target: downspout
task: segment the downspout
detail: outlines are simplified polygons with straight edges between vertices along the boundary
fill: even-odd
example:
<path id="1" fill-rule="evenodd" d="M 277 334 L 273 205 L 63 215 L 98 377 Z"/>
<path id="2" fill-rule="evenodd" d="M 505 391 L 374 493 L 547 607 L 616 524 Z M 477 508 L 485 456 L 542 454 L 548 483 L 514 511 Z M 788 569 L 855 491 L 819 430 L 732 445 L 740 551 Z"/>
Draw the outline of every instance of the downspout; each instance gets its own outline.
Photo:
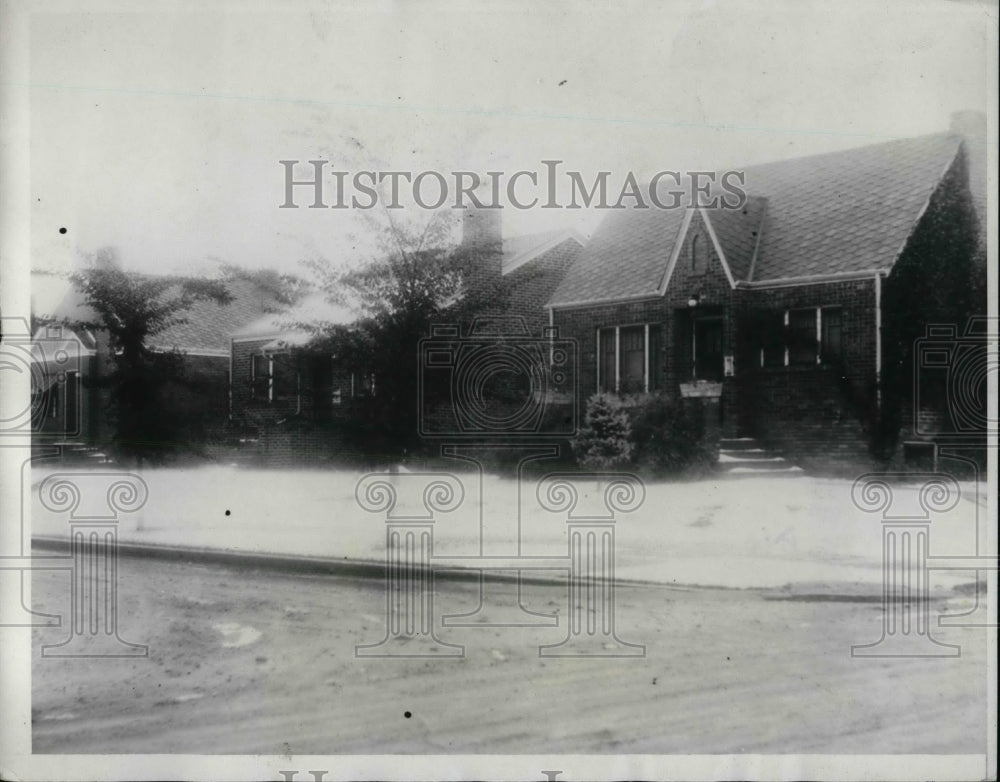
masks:
<path id="1" fill-rule="evenodd" d="M 876 410 L 879 421 L 881 421 L 882 411 L 882 306 L 881 302 L 882 294 L 881 273 L 876 271 L 874 279 L 875 303 L 875 369 L 876 391 Z"/>

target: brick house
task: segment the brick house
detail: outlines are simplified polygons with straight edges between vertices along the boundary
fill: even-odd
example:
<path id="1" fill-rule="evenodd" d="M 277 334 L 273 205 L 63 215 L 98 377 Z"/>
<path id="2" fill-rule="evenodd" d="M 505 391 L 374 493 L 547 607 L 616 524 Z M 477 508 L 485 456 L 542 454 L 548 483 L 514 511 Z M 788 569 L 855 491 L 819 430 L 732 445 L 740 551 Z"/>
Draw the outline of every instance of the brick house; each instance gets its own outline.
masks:
<path id="1" fill-rule="evenodd" d="M 352 308 L 327 302 L 322 294 L 313 294 L 288 310 L 261 318 L 231 334 L 231 419 L 235 427 L 244 430 L 246 438 L 256 442 L 269 464 L 317 461 L 345 451 L 344 425 L 351 423 L 366 398 L 377 391 L 378 378 L 363 369 L 346 366 L 334 356 L 311 347 L 312 335 L 295 324 L 324 323 L 348 327 L 359 317 Z M 560 230 L 502 239 L 499 210 L 468 210 L 463 217 L 461 250 L 470 250 L 464 284 L 468 290 L 502 282 L 503 302 L 484 314 L 519 318 L 530 334 L 540 335 L 549 320 L 544 306 L 586 241 L 573 230 Z"/>
<path id="2" fill-rule="evenodd" d="M 98 328 L 65 325 L 96 320 L 96 314 L 82 301 L 82 296 L 65 275 L 36 271 L 32 273 L 32 316 L 37 325 L 32 342 L 39 370 L 33 390 L 33 426 L 36 442 L 81 447 L 97 445 L 112 436 L 106 413 L 107 391 L 99 387 L 99 379 L 112 370 L 107 334 Z M 227 304 L 199 300 L 182 315 L 183 320 L 152 336 L 147 347 L 154 351 L 177 351 L 183 355 L 184 382 L 173 383 L 165 392 L 187 422 L 205 430 L 225 423 L 229 406 L 230 345 L 227 334 L 279 306 L 272 291 L 250 280 L 236 279 L 225 283 L 233 299 Z M 69 356 L 69 363 L 55 361 L 56 356 Z"/>
<path id="3" fill-rule="evenodd" d="M 98 354 L 106 352 L 107 346 L 101 342 L 101 334 L 92 329 L 63 326 L 62 322 L 86 321 L 93 317 L 93 313 L 64 276 L 34 270 L 31 274 L 31 312 L 34 331 L 31 336 L 33 365 L 32 380 L 32 427 L 33 441 L 40 443 L 78 442 L 90 443 L 96 440 L 101 430 L 101 418 L 97 395 L 86 381 L 99 373 Z"/>
<path id="4" fill-rule="evenodd" d="M 955 132 L 745 168 L 746 202 L 739 208 L 627 209 L 610 213 L 554 291 L 546 307 L 561 336 L 576 339 L 580 358 L 579 405 L 597 391 L 623 394 L 659 391 L 714 400 L 723 437 L 750 436 L 799 455 L 822 454 L 849 460 L 867 456 L 891 401 L 897 428 L 907 429 L 909 345 L 927 322 L 954 322 L 970 315 L 976 275 L 985 276 L 976 207 L 986 202 L 970 192 L 969 161 L 985 161 L 985 148 Z M 936 296 L 955 307 L 923 307 Z"/>
<path id="5" fill-rule="evenodd" d="M 296 324 L 303 323 L 325 323 L 349 326 L 358 316 L 349 308 L 327 302 L 323 294 L 313 293 L 289 309 L 259 317 L 230 335 L 230 416 L 240 424 L 249 427 L 266 427 L 284 423 L 287 419 L 295 417 L 317 423 L 344 419 L 357 402 L 372 392 L 372 378 L 341 366 L 334 356 L 320 353 L 308 347 L 313 335 Z"/>

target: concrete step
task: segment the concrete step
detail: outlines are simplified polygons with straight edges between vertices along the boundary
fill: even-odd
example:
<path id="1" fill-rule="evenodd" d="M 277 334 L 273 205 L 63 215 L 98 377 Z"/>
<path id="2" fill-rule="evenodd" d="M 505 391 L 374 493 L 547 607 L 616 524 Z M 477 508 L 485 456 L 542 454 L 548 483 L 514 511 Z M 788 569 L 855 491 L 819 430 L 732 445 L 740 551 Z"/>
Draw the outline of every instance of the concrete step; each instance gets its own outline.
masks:
<path id="1" fill-rule="evenodd" d="M 725 438 L 721 439 L 719 445 L 721 450 L 760 450 L 760 443 L 754 438 L 743 437 L 739 438 Z"/>
<path id="2" fill-rule="evenodd" d="M 718 459 L 719 463 L 739 464 L 755 464 L 759 465 L 774 462 L 785 462 L 784 458 L 768 452 L 763 452 L 750 454 L 742 451 L 720 451 Z"/>
<path id="3" fill-rule="evenodd" d="M 723 475 L 729 478 L 754 477 L 766 476 L 769 477 L 784 478 L 805 477 L 805 471 L 799 467 L 790 465 L 785 467 L 779 468 L 764 469 L 748 467 L 736 467 L 722 472 Z"/>
<path id="4" fill-rule="evenodd" d="M 731 477 L 769 475 L 791 477 L 803 475 L 804 471 L 799 467 L 788 462 L 783 456 L 763 447 L 755 438 L 744 437 L 721 439 L 717 463 L 721 474 Z"/>
<path id="5" fill-rule="evenodd" d="M 762 450 L 747 450 L 745 451 L 719 450 L 720 461 L 730 461 L 765 462 L 771 460 L 783 458 L 773 452 Z"/>
<path id="6" fill-rule="evenodd" d="M 100 450 L 95 446 L 74 442 L 69 442 L 65 443 L 60 443 L 62 449 L 60 457 L 63 462 L 83 462 L 105 464 L 114 462 L 112 458 Z"/>

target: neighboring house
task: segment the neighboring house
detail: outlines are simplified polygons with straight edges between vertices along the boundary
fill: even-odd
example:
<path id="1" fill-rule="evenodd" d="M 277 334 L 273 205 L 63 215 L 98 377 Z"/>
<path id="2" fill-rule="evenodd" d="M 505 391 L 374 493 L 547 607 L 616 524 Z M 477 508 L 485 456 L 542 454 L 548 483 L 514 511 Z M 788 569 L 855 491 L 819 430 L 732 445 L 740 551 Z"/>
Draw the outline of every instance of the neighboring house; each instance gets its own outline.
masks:
<path id="1" fill-rule="evenodd" d="M 905 343 L 924 326 L 911 320 L 925 294 L 966 303 L 976 272 L 977 221 L 968 172 L 969 143 L 958 135 L 941 134 L 746 168 L 744 208 L 630 209 L 609 214 L 551 296 L 547 306 L 561 338 L 576 339 L 580 357 L 579 404 L 598 391 L 623 394 L 658 391 L 717 400 L 723 436 L 753 436 L 800 454 L 819 453 L 851 459 L 866 456 L 888 397 L 892 397 L 904 430 L 909 395 L 883 384 L 902 382 L 901 366 L 911 359 Z"/>
<path id="2" fill-rule="evenodd" d="M 234 279 L 225 282 L 232 299 L 227 305 L 208 300 L 200 300 L 178 315 L 184 320 L 150 337 L 149 348 L 160 351 L 176 351 L 184 355 L 184 380 L 168 390 L 172 402 L 190 421 L 199 421 L 210 427 L 225 424 L 230 406 L 230 333 L 284 307 L 277 299 L 273 291 L 250 280 Z"/>
<path id="3" fill-rule="evenodd" d="M 332 448 L 339 448 L 341 427 L 353 417 L 360 402 L 377 391 L 377 376 L 344 365 L 337 358 L 310 345 L 311 335 L 295 324 L 328 324 L 349 326 L 359 315 L 351 308 L 327 302 L 319 293 L 280 313 L 266 316 L 231 334 L 232 379 L 231 390 L 231 419 L 236 427 L 245 429 L 248 437 L 258 441 L 270 462 L 309 461 L 330 454 Z M 462 245 L 473 249 L 474 267 L 467 270 L 465 287 L 488 286 L 504 281 L 504 305 L 484 314 L 520 319 L 529 333 L 540 338 L 549 318 L 544 305 L 585 243 L 576 231 L 552 231 L 502 240 L 499 210 L 470 210 L 465 214 Z M 416 353 L 409 360 L 418 361 Z"/>
<path id="4" fill-rule="evenodd" d="M 31 275 L 32 318 L 38 325 L 32 342 L 39 370 L 34 385 L 35 429 L 39 442 L 87 445 L 103 442 L 112 435 L 106 415 L 107 391 L 100 387 L 100 379 L 112 370 L 107 334 L 99 329 L 62 325 L 97 319 L 66 275 L 36 271 Z M 281 306 L 272 291 L 249 280 L 235 279 L 226 282 L 233 301 L 224 305 L 209 301 L 199 301 L 178 316 L 186 320 L 150 337 L 148 347 L 156 351 L 177 351 L 184 355 L 184 379 L 166 390 L 187 421 L 223 425 L 227 420 L 230 366 L 229 333 Z M 68 355 L 71 367 L 54 359 Z"/>
<path id="5" fill-rule="evenodd" d="M 314 335 L 298 324 L 351 325 L 358 315 L 349 308 L 327 302 L 324 294 L 316 293 L 308 296 L 290 308 L 260 317 L 230 334 L 231 373 L 231 417 L 241 425 L 256 427 L 283 423 L 292 416 L 315 423 L 325 423 L 341 419 L 349 413 L 356 401 L 372 392 L 372 378 L 352 372 L 340 364 L 335 357 L 309 347 Z"/>
<path id="6" fill-rule="evenodd" d="M 33 270 L 31 274 L 31 313 L 34 326 L 32 349 L 35 365 L 32 377 L 33 437 L 38 443 L 93 443 L 101 436 L 101 419 L 99 397 L 89 380 L 99 375 L 99 354 L 106 354 L 107 346 L 100 333 L 92 329 L 81 327 L 70 328 L 62 323 L 93 320 L 94 314 L 64 275 Z"/>

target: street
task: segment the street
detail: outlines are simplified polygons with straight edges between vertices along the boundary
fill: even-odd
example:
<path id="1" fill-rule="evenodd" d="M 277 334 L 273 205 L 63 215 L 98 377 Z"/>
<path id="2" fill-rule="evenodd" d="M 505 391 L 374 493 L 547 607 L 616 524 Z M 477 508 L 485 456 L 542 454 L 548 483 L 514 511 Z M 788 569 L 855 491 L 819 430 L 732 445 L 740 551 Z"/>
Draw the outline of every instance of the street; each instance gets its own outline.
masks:
<path id="1" fill-rule="evenodd" d="M 149 645 L 148 658 L 41 658 L 41 645 L 58 643 L 68 635 L 69 577 L 65 571 L 35 571 L 32 584 L 34 609 L 63 615 L 63 627 L 33 630 L 33 752 L 43 753 L 341 754 L 399 753 L 979 753 L 987 740 L 985 630 L 934 628 L 938 640 L 961 644 L 961 657 L 946 659 L 852 659 L 850 645 L 874 642 L 881 634 L 882 604 L 870 596 L 812 601 L 776 591 L 622 585 L 617 592 L 617 634 L 622 640 L 647 646 L 645 658 L 540 658 L 537 646 L 557 643 L 566 635 L 565 622 L 547 627 L 441 627 L 441 615 L 474 612 L 479 600 L 476 583 L 438 582 L 434 595 L 438 639 L 465 646 L 464 658 L 356 658 L 355 645 L 379 642 L 386 630 L 384 582 L 122 556 L 119 574 L 119 633 L 124 640 Z M 523 605 L 540 613 L 566 612 L 566 586 L 535 585 L 524 588 Z M 930 614 L 969 608 L 967 596 L 953 594 L 934 603 Z"/>

